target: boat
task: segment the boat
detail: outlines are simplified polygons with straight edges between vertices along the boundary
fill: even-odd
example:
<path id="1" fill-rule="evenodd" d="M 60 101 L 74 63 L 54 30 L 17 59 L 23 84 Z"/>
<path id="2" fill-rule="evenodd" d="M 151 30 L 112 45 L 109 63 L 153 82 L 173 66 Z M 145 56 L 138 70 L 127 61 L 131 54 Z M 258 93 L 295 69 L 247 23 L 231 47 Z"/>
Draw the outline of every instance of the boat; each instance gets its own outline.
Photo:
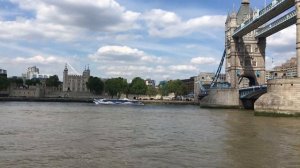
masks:
<path id="1" fill-rule="evenodd" d="M 125 98 L 123 99 L 94 99 L 93 103 L 94 102 L 97 105 L 145 105 L 141 102 L 136 100 L 132 100 Z"/>

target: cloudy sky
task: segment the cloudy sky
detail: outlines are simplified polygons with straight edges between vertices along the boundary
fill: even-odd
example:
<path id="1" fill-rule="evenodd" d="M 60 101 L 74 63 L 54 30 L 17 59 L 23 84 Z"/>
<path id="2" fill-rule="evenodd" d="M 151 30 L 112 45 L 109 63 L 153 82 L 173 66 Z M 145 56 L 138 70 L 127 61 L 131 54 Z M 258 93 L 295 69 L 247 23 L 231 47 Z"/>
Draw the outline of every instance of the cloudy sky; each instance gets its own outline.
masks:
<path id="1" fill-rule="evenodd" d="M 224 49 L 224 25 L 227 13 L 239 7 L 241 0 L 134 0 L 0 0 L 0 68 L 7 69 L 9 76 L 19 76 L 30 66 L 38 66 L 42 74 L 57 74 L 60 78 L 66 62 L 75 68 L 71 72 L 82 72 L 87 64 L 90 68 L 92 75 L 104 78 L 121 76 L 130 80 L 134 77 L 151 78 L 156 80 L 173 79 L 182 79 L 195 76 L 200 72 L 215 72 Z M 285 61 L 295 55 L 295 25 L 272 36 L 267 39 L 267 67 L 270 68 Z M 262 8 L 265 4 L 263 0 L 250 0 L 253 7 Z M 268 4 L 272 0 L 266 0 Z"/>

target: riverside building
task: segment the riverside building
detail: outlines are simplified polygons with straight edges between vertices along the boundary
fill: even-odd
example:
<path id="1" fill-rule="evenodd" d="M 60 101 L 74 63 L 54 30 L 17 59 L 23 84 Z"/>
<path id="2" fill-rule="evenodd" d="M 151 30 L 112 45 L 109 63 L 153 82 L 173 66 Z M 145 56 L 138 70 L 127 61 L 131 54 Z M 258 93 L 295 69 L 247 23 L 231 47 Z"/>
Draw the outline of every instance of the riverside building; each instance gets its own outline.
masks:
<path id="1" fill-rule="evenodd" d="M 0 76 L 2 76 L 6 78 L 7 78 L 7 71 L 3 69 L 0 69 Z"/>
<path id="2" fill-rule="evenodd" d="M 45 79 L 49 78 L 49 75 L 41 74 L 40 73 L 39 68 L 38 68 L 35 66 L 31 67 L 29 67 L 27 68 L 27 72 L 23 74 L 22 75 L 23 80 L 38 79 Z"/>

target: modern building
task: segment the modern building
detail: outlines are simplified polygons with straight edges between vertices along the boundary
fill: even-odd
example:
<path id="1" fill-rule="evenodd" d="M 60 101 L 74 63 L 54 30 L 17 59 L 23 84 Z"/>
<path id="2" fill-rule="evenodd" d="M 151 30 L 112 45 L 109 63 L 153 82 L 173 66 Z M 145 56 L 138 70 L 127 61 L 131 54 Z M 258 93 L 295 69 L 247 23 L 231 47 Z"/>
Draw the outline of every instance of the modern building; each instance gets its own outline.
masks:
<path id="1" fill-rule="evenodd" d="M 270 78 L 271 80 L 271 71 L 267 70 L 266 71 L 265 77 L 266 83 Z"/>
<path id="2" fill-rule="evenodd" d="M 214 79 L 215 75 L 215 73 L 207 72 L 202 72 L 197 76 L 195 77 L 195 81 L 196 83 L 199 82 L 197 83 L 201 82 L 202 84 L 202 85 L 206 86 L 204 85 L 210 86 L 210 85 Z M 226 75 L 224 74 L 220 74 L 217 82 L 222 83 L 226 82 Z"/>
<path id="3" fill-rule="evenodd" d="M 194 94 L 194 89 L 195 81 L 195 77 L 190 77 L 189 79 L 185 79 L 181 80 L 186 87 L 188 95 L 189 94 Z"/>
<path id="4" fill-rule="evenodd" d="M 66 92 L 89 92 L 88 87 L 87 89 L 86 83 L 87 83 L 90 76 L 90 72 L 89 68 L 84 70 L 82 75 L 69 75 L 68 72 L 68 68 L 66 64 L 63 73 L 63 91 Z"/>
<path id="5" fill-rule="evenodd" d="M 292 57 L 292 58 L 286 61 L 286 62 L 279 66 L 274 67 L 271 71 L 268 72 L 269 74 L 266 73 L 266 78 L 267 80 L 272 79 L 290 78 L 298 77 L 297 76 L 297 62 L 296 57 Z"/>
<path id="6" fill-rule="evenodd" d="M 155 87 L 155 80 L 147 79 L 146 78 L 145 83 L 148 87 L 149 86 Z"/>
<path id="7" fill-rule="evenodd" d="M 293 58 L 289 59 L 286 63 L 282 64 L 282 66 L 281 67 L 285 77 L 290 78 L 297 77 L 297 61 L 296 57 L 291 57 Z"/>
<path id="8" fill-rule="evenodd" d="M 1 69 L 0 70 L 0 76 L 6 77 L 7 79 L 7 70 Z"/>
<path id="9" fill-rule="evenodd" d="M 23 74 L 22 73 L 22 78 L 25 80 L 35 79 L 39 78 L 37 79 L 45 79 L 49 78 L 49 75 L 41 74 L 40 73 L 39 68 L 38 68 L 35 66 L 31 67 L 29 67 L 27 68 L 27 72 Z"/>

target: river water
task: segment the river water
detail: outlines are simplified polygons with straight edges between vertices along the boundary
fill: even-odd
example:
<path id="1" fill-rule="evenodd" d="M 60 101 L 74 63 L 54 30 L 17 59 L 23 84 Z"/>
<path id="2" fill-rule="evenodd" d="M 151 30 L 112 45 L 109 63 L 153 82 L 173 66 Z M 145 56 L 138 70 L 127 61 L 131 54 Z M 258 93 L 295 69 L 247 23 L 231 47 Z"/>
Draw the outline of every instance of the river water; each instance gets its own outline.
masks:
<path id="1" fill-rule="evenodd" d="M 284 118 L 254 117 L 252 111 L 232 110 L 201 109 L 196 106 L 162 105 L 128 106 L 97 106 L 93 104 L 67 103 L 37 103 L 15 102 L 0 102 L 0 167 L 27 168 L 50 167 L 95 168 L 99 167 L 108 168 L 169 168 L 193 167 L 198 168 L 212 167 L 229 168 L 264 168 L 300 167 L 300 118 Z"/>

